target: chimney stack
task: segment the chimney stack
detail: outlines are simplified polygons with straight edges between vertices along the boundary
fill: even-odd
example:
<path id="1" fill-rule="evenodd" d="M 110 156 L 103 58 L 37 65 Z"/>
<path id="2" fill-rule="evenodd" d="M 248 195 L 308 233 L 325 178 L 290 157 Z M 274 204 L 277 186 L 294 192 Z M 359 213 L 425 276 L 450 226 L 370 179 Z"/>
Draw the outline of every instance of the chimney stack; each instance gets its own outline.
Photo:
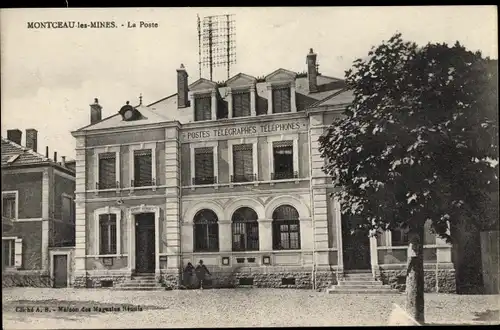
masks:
<path id="1" fill-rule="evenodd" d="M 178 108 L 184 108 L 189 106 L 188 93 L 188 75 L 183 64 L 182 63 L 179 69 L 177 69 L 177 89 L 178 87 L 177 94 Z"/>
<path id="2" fill-rule="evenodd" d="M 49 158 L 49 148 L 50 147 L 46 146 L 46 150 L 45 155 L 46 158 Z"/>
<path id="3" fill-rule="evenodd" d="M 317 64 L 316 62 L 317 54 L 313 52 L 313 49 L 311 48 L 309 53 L 307 56 L 307 67 L 308 71 L 307 75 L 308 77 L 309 91 L 311 93 L 318 92 L 317 77 Z"/>
<path id="4" fill-rule="evenodd" d="M 21 131 L 18 129 L 12 129 L 7 131 L 7 139 L 19 145 L 21 145 L 22 135 L 22 131 Z"/>
<path id="5" fill-rule="evenodd" d="M 102 120 L 102 107 L 99 105 L 98 100 L 99 99 L 95 98 L 94 102 L 95 103 L 90 105 L 91 111 L 91 117 L 90 115 L 91 120 L 91 124 L 94 124 Z"/>
<path id="6" fill-rule="evenodd" d="M 65 156 L 61 156 L 61 165 L 64 167 L 66 167 L 66 162 L 65 158 L 67 158 Z"/>
<path id="7" fill-rule="evenodd" d="M 26 129 L 26 147 L 33 150 L 33 151 L 37 152 L 37 130 L 33 129 Z"/>
<path id="8" fill-rule="evenodd" d="M 53 158 L 54 162 L 57 162 L 57 152 L 54 152 L 54 157 Z"/>

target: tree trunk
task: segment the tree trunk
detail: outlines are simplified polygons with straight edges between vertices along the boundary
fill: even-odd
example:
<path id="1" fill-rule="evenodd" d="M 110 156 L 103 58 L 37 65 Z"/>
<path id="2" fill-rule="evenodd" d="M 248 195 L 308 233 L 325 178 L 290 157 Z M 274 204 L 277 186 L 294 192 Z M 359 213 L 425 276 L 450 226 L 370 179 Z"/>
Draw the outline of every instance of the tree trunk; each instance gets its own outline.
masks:
<path id="1" fill-rule="evenodd" d="M 406 285 L 406 310 L 413 319 L 421 324 L 425 323 L 424 310 L 424 280 L 423 257 L 424 226 L 423 225 L 417 230 L 409 231 L 409 240 Z"/>

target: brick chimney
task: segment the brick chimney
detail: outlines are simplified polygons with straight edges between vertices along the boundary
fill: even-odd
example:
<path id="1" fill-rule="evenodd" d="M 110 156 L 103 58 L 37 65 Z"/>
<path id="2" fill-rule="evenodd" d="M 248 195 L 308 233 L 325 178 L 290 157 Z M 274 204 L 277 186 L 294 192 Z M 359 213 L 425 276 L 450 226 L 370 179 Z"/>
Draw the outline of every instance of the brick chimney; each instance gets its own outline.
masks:
<path id="1" fill-rule="evenodd" d="M 317 54 L 313 52 L 313 49 L 311 48 L 309 53 L 307 56 L 307 73 L 309 88 L 309 92 L 311 93 L 318 92 L 317 77 L 317 64 L 316 62 Z"/>
<path id="2" fill-rule="evenodd" d="M 26 129 L 26 147 L 33 150 L 33 151 L 37 152 L 37 130 L 33 129 Z"/>
<path id="3" fill-rule="evenodd" d="M 95 98 L 94 102 L 95 103 L 90 105 L 91 111 L 90 116 L 91 120 L 91 124 L 94 124 L 102 120 L 102 106 L 99 105 L 98 100 L 99 99 Z"/>
<path id="4" fill-rule="evenodd" d="M 178 87 L 177 94 L 178 108 L 184 108 L 189 106 L 188 93 L 188 73 L 187 73 L 183 64 L 182 63 L 179 69 L 177 69 L 177 89 Z"/>
<path id="5" fill-rule="evenodd" d="M 7 139 L 19 145 L 21 145 L 22 135 L 22 131 L 18 129 L 12 129 L 7 131 Z"/>

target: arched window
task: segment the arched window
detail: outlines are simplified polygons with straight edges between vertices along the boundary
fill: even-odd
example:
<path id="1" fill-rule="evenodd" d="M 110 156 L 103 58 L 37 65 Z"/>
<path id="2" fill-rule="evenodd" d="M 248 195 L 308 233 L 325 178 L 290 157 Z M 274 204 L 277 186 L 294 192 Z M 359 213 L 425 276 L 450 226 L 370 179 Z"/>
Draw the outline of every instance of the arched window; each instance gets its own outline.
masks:
<path id="1" fill-rule="evenodd" d="M 233 251 L 255 251 L 259 250 L 258 224 L 257 219 L 258 217 L 256 213 L 253 209 L 246 207 L 242 207 L 235 211 L 232 217 L 232 247 Z"/>
<path id="2" fill-rule="evenodd" d="M 299 215 L 296 209 L 289 205 L 281 205 L 273 212 L 273 249 L 277 250 L 300 249 L 300 226 Z"/>
<path id="3" fill-rule="evenodd" d="M 214 252 L 219 250 L 218 218 L 214 212 L 210 210 L 205 209 L 198 212 L 195 216 L 193 220 L 194 224 L 194 252 Z"/>

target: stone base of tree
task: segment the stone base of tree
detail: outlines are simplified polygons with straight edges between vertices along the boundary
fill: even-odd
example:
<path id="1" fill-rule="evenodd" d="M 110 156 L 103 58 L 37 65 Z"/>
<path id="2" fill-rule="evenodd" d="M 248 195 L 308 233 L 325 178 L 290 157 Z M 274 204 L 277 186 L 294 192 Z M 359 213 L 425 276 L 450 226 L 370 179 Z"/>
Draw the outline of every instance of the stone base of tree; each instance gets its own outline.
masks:
<path id="1" fill-rule="evenodd" d="M 427 264 L 424 267 L 424 292 L 456 293 L 456 284 L 455 271 L 452 264 L 439 264 L 436 277 L 436 266 Z M 392 287 L 401 291 L 405 291 L 406 287 L 406 267 L 402 266 L 397 269 L 393 266 L 388 269 L 384 269 L 382 265 L 380 269 L 380 278 L 384 284 L 388 284 Z"/>

